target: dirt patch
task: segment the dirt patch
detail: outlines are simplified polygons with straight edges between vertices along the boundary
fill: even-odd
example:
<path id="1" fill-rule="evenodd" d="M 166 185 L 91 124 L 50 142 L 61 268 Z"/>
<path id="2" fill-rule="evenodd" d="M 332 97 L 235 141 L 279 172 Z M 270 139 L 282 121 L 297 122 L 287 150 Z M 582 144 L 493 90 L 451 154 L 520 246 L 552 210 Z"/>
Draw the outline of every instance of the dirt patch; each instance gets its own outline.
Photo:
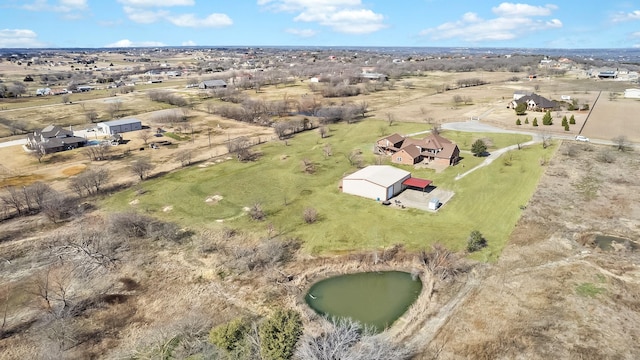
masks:
<path id="1" fill-rule="evenodd" d="M 80 174 L 82 172 L 86 169 L 86 165 L 73 165 L 75 166 L 68 167 L 62 170 L 62 174 L 69 177 Z"/>
<path id="2" fill-rule="evenodd" d="M 0 179 L 0 187 L 13 186 L 27 186 L 35 182 L 43 180 L 44 176 L 41 175 L 31 174 L 29 175 L 14 176 L 3 179 Z"/>
<path id="3" fill-rule="evenodd" d="M 216 204 L 223 199 L 223 196 L 216 194 L 217 195 L 210 196 L 205 199 L 205 202 L 209 204 Z"/>

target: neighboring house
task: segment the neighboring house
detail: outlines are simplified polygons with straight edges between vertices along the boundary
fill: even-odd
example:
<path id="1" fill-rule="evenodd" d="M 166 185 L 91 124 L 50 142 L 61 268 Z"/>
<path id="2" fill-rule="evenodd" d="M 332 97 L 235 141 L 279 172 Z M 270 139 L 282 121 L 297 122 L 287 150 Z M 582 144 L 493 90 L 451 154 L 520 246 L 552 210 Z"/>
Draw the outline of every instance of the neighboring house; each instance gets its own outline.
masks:
<path id="1" fill-rule="evenodd" d="M 404 137 L 396 133 L 381 139 L 376 142 L 376 148 L 379 153 L 390 155 L 393 163 L 408 165 L 412 165 L 423 162 L 426 163 L 433 163 L 445 165 L 455 165 L 459 160 L 460 151 L 456 144 L 445 138 L 439 135 L 431 134 L 422 139 L 414 139 Z"/>
<path id="2" fill-rule="evenodd" d="M 513 100 L 510 104 L 510 108 L 515 108 L 518 104 L 525 103 L 527 106 L 527 110 L 534 111 L 545 111 L 555 109 L 558 105 L 553 101 L 549 100 L 539 95 L 535 94 L 523 96 L 516 100 Z"/>
<path id="3" fill-rule="evenodd" d="M 525 96 L 532 95 L 533 93 L 533 92 L 522 90 L 518 90 L 513 92 L 513 100 L 515 100 L 516 101 Z"/>
<path id="4" fill-rule="evenodd" d="M 36 90 L 36 96 L 45 96 L 50 95 L 52 94 L 52 90 L 49 88 L 40 88 Z"/>
<path id="5" fill-rule="evenodd" d="M 201 89 L 214 89 L 225 88 L 227 87 L 227 83 L 225 81 L 221 80 L 207 80 L 200 82 L 198 86 Z"/>
<path id="6" fill-rule="evenodd" d="M 631 89 L 626 89 L 624 93 L 624 97 L 627 98 L 636 99 L 640 99 L 640 89 L 637 89 L 633 88 Z"/>
<path id="7" fill-rule="evenodd" d="M 97 124 L 99 131 L 105 134 L 112 135 L 133 131 L 140 130 L 142 129 L 141 121 L 137 119 L 133 118 L 128 118 L 124 119 L 121 119 L 104 122 L 101 122 Z"/>
<path id="8" fill-rule="evenodd" d="M 84 146 L 88 141 L 84 138 L 74 136 L 73 132 L 54 125 L 50 125 L 41 130 L 37 130 L 27 135 L 27 144 L 29 148 L 34 149 L 38 148 L 45 154 L 68 150 Z"/>
<path id="9" fill-rule="evenodd" d="M 360 79 L 365 79 L 371 81 L 377 81 L 384 82 L 388 80 L 388 76 L 384 74 L 378 73 L 373 73 L 366 72 L 359 74 Z"/>
<path id="10" fill-rule="evenodd" d="M 407 187 L 402 183 L 411 177 L 411 173 L 407 171 L 388 165 L 372 165 L 364 168 L 343 178 L 342 183 L 342 191 L 346 193 L 372 199 L 379 201 L 385 201 L 397 195 Z"/>

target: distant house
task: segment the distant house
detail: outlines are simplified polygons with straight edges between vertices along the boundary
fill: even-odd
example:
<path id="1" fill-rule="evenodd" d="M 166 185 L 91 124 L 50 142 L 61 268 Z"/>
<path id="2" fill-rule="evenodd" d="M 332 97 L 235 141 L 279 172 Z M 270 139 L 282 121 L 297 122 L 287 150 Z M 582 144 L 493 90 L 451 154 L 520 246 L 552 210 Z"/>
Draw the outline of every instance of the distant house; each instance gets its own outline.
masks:
<path id="1" fill-rule="evenodd" d="M 97 124 L 99 131 L 105 134 L 112 135 L 133 131 L 140 130 L 142 129 L 141 121 L 137 119 L 133 118 L 128 118 L 124 119 L 121 119 L 104 122 L 101 122 Z"/>
<path id="2" fill-rule="evenodd" d="M 597 76 L 597 77 L 601 79 L 614 79 L 618 77 L 618 71 L 616 70 L 604 70 L 599 72 Z"/>
<path id="3" fill-rule="evenodd" d="M 553 101 L 549 100 L 541 96 L 534 93 L 534 94 L 527 95 L 523 96 L 516 100 L 513 100 L 510 104 L 510 108 L 516 108 L 518 104 L 525 103 L 527 106 L 527 110 L 534 111 L 545 111 L 555 109 L 558 105 Z"/>
<path id="4" fill-rule="evenodd" d="M 624 93 L 624 97 L 627 98 L 636 99 L 640 99 L 640 89 L 637 89 L 633 88 L 631 89 L 626 89 Z"/>
<path id="5" fill-rule="evenodd" d="M 37 130 L 27 135 L 27 144 L 29 148 L 34 149 L 38 148 L 45 154 L 68 150 L 84 146 L 88 141 L 84 138 L 74 136 L 73 131 L 64 129 L 58 126 L 50 125 L 41 130 Z"/>
<path id="6" fill-rule="evenodd" d="M 445 138 L 439 135 L 431 134 L 422 139 L 415 139 L 404 137 L 396 133 L 381 139 L 376 142 L 376 148 L 378 153 L 390 155 L 393 163 L 408 165 L 412 165 L 420 163 L 435 163 L 449 166 L 454 165 L 459 161 L 459 157 L 460 151 L 456 144 Z"/>
<path id="7" fill-rule="evenodd" d="M 523 97 L 525 96 L 532 95 L 533 93 L 533 92 L 522 90 L 518 90 L 513 92 L 513 100 L 518 100 Z"/>
<path id="8" fill-rule="evenodd" d="M 198 86 L 201 89 L 216 89 L 225 88 L 227 87 L 227 83 L 223 80 L 206 80 L 201 82 L 200 82 Z"/>
<path id="9" fill-rule="evenodd" d="M 384 74 L 380 73 L 376 73 L 364 72 L 360 74 L 359 73 L 359 77 L 364 80 L 384 82 L 388 80 L 388 76 Z"/>
<path id="10" fill-rule="evenodd" d="M 52 90 L 49 88 L 40 88 L 36 90 L 36 96 L 43 96 L 52 95 Z"/>

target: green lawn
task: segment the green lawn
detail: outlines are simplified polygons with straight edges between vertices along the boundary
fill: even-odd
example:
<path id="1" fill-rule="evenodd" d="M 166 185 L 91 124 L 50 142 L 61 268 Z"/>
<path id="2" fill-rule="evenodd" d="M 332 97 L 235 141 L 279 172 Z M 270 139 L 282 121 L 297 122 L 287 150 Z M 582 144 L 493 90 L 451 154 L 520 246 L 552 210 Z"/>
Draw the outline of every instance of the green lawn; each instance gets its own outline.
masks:
<path id="1" fill-rule="evenodd" d="M 457 195 L 436 214 L 411 209 L 403 210 L 382 206 L 374 201 L 341 193 L 338 187 L 341 177 L 357 169 L 350 165 L 346 155 L 354 149 L 361 149 L 366 164 L 374 164 L 372 144 L 379 136 L 380 121 L 364 121 L 359 123 L 330 125 L 330 137 L 321 139 L 316 131 L 299 134 L 285 144 L 281 142 L 268 143 L 256 149 L 263 154 L 256 162 L 243 163 L 233 160 L 207 167 L 193 167 L 141 183 L 147 192 L 139 196 L 133 188 L 104 199 L 105 206 L 113 210 L 131 209 L 130 201 L 138 199 L 137 209 L 159 217 L 178 222 L 195 230 L 225 226 L 245 229 L 266 235 L 268 224 L 272 224 L 278 233 L 301 238 L 307 250 L 314 253 L 374 248 L 402 243 L 413 249 L 425 248 L 439 241 L 455 251 L 466 247 L 466 238 L 473 229 L 481 231 L 488 241 L 489 247 L 475 256 L 485 259 L 496 259 L 520 215 L 520 206 L 526 204 L 536 186 L 543 169 L 537 161 L 543 156 L 550 156 L 553 148 L 544 149 L 538 146 L 514 152 L 511 167 L 499 160 L 458 181 L 453 181 L 456 175 L 469 169 L 483 160 L 466 154 L 463 168 L 459 165 L 438 174 L 429 169 L 415 170 L 407 167 L 415 176 L 431 179 L 436 186 L 455 191 Z M 513 144 L 514 136 L 509 134 L 462 134 L 443 132 L 444 137 L 491 137 L 495 144 Z M 243 215 L 243 207 L 248 207 L 257 202 L 261 203 L 267 215 L 266 221 L 256 222 Z M 425 125 L 400 123 L 392 126 L 392 132 L 407 133 L 424 130 Z M 310 225 L 303 222 L 302 214 L 305 207 L 313 207 L 319 212 L 319 221 Z M 303 173 L 302 159 L 313 161 L 317 167 L 314 174 Z M 218 194 L 224 198 L 215 204 L 205 202 L 206 197 Z M 332 146 L 333 155 L 325 159 L 322 148 L 328 143 Z M 174 206 L 171 211 L 163 211 L 164 206 Z"/>

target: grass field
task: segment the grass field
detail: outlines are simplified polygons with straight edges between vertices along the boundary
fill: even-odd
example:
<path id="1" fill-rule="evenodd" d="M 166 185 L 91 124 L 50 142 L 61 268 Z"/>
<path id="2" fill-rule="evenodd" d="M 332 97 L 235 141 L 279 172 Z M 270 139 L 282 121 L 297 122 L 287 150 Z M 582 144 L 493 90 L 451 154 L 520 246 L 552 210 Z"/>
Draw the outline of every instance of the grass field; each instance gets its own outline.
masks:
<path id="1" fill-rule="evenodd" d="M 340 178 L 357 169 L 349 164 L 346 154 L 360 148 L 366 165 L 375 163 L 372 147 L 382 122 L 369 120 L 350 125 L 342 124 L 332 125 L 329 138 L 322 139 L 315 131 L 300 134 L 286 142 L 268 143 L 254 150 L 262 153 L 258 161 L 243 163 L 232 160 L 206 166 L 196 166 L 144 182 L 136 189 L 130 189 L 109 197 L 103 201 L 109 210 L 136 210 L 177 222 L 196 231 L 224 226 L 245 229 L 266 235 L 270 226 L 276 234 L 301 238 L 308 252 L 338 252 L 355 249 L 369 249 L 401 243 L 413 249 L 425 248 L 439 241 L 454 250 L 464 249 L 469 231 L 479 229 L 488 240 L 490 246 L 477 257 L 496 259 L 520 215 L 520 206 L 527 203 L 543 170 L 538 161 L 543 156 L 549 156 L 553 150 L 538 146 L 513 152 L 511 166 L 498 161 L 458 181 L 453 180 L 462 169 L 460 165 L 436 174 L 433 170 L 408 168 L 415 176 L 432 179 L 435 185 L 457 192 L 454 198 L 436 214 L 411 209 L 401 210 L 382 206 L 374 201 L 344 194 L 339 189 Z M 463 141 L 460 149 L 468 148 L 475 138 L 487 137 L 500 146 L 526 141 L 527 137 L 508 134 L 469 134 L 446 132 L 444 136 Z M 266 213 L 266 221 L 252 221 L 242 208 L 249 207 L 259 202 Z M 406 133 L 424 130 L 425 125 L 399 123 L 391 127 L 393 132 Z M 315 224 L 306 224 L 301 215 L 307 206 L 317 210 L 319 218 Z M 302 171 L 302 159 L 311 160 L 317 169 L 312 175 Z M 483 160 L 464 153 L 466 170 Z M 333 155 L 325 158 L 323 151 L 325 144 L 330 144 Z M 215 195 L 218 201 L 205 202 L 207 198 Z"/>

